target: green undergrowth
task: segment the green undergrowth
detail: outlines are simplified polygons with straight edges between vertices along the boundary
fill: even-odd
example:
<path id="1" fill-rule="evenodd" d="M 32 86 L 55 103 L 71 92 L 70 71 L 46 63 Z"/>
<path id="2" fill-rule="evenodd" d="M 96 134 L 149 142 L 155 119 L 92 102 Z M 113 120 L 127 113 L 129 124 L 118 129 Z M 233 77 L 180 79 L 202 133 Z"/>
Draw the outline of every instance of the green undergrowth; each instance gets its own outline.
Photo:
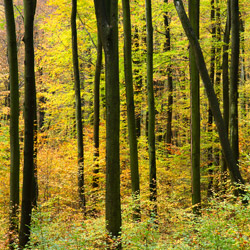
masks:
<path id="1" fill-rule="evenodd" d="M 147 213 L 142 212 L 142 218 L 141 222 L 132 222 L 132 215 L 131 204 L 124 205 L 123 210 L 122 243 L 123 249 L 223 249 L 227 250 L 242 249 L 250 249 L 250 213 L 249 206 L 242 205 L 240 200 L 235 199 L 231 197 L 227 197 L 224 201 L 214 198 L 202 209 L 202 216 L 198 217 L 193 215 L 190 208 L 186 209 L 171 207 L 170 201 L 166 201 L 168 210 L 161 214 L 155 219 L 150 219 Z M 104 215 L 97 218 L 90 217 L 83 220 L 80 212 L 76 210 L 74 211 L 68 208 L 62 209 L 58 212 L 54 207 L 43 209 L 41 205 L 33 214 L 33 219 L 31 231 L 32 235 L 29 249 L 107 249 L 106 243 L 107 235 L 105 228 Z M 113 245 L 115 250 L 115 239 Z"/>

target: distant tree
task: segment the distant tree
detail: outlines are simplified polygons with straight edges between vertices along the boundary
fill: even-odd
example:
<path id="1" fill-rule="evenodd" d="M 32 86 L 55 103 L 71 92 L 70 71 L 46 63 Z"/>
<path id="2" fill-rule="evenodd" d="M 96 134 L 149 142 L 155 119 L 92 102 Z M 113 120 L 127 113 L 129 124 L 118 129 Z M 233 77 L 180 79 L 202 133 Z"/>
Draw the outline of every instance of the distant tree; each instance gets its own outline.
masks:
<path id="1" fill-rule="evenodd" d="M 199 72 L 196 64 L 194 52 L 192 47 L 190 47 L 189 58 L 190 62 L 191 94 L 191 152 L 192 172 L 191 170 L 192 176 L 192 201 L 193 209 L 194 213 L 200 213 L 201 194 L 200 189 L 200 89 Z M 200 0 L 189 0 L 189 17 L 191 25 L 197 38 L 199 38 L 199 18 Z"/>
<path id="2" fill-rule="evenodd" d="M 36 99 L 35 77 L 34 60 L 34 45 L 33 32 L 34 18 L 36 6 L 36 0 L 24 0 L 24 15 L 25 33 L 24 37 L 25 49 L 25 106 L 24 114 L 25 120 L 25 131 L 24 154 L 23 183 L 22 200 L 21 218 L 21 222 L 19 236 L 19 246 L 22 250 L 29 241 L 31 220 L 32 208 L 34 189 L 34 138 L 35 134 L 34 131 L 35 127 Z"/>
<path id="3" fill-rule="evenodd" d="M 83 133 L 83 129 L 82 116 L 81 103 L 80 82 L 79 65 L 78 56 L 77 33 L 76 23 L 77 5 L 77 0 L 72 0 L 71 24 L 72 44 L 73 70 L 74 68 L 74 78 L 75 100 L 75 104 L 76 120 L 77 136 L 78 158 L 78 190 L 80 202 L 80 206 L 82 209 L 84 214 L 86 211 L 86 206 L 84 184 L 84 156 Z"/>
<path id="4" fill-rule="evenodd" d="M 19 182 L 20 160 L 19 137 L 19 106 L 18 67 L 17 50 L 16 35 L 16 31 L 14 15 L 13 4 L 12 0 L 4 0 L 7 34 L 8 53 L 9 65 L 10 87 L 10 152 L 11 156 L 10 179 L 10 216 L 9 235 L 10 237 L 9 241 L 10 245 L 14 242 L 14 237 L 18 232 L 18 220 L 19 198 Z"/>
<path id="5" fill-rule="evenodd" d="M 132 190 L 132 195 L 134 199 L 135 203 L 135 207 L 133 216 L 135 220 L 140 220 L 140 210 L 138 202 L 140 191 L 139 173 L 138 166 L 138 154 L 136 132 L 136 125 L 135 114 L 134 99 L 132 67 L 131 39 L 131 30 L 130 9 L 130 5 L 128 0 L 122 0 L 123 8 L 123 16 L 124 38 L 124 67 L 125 75 L 126 91 L 127 113 L 128 131 L 129 135 L 130 155 L 131 182 Z"/>
<path id="6" fill-rule="evenodd" d="M 108 232 L 112 237 L 116 237 L 120 236 L 121 228 L 121 214 L 120 191 L 120 161 L 119 140 L 120 118 L 120 107 L 119 84 L 119 66 L 118 43 L 118 0 L 94 0 L 98 27 L 98 28 L 105 54 L 105 66 L 106 88 L 106 204 L 106 227 Z M 121 243 L 120 245 L 116 248 L 121 248 Z"/>

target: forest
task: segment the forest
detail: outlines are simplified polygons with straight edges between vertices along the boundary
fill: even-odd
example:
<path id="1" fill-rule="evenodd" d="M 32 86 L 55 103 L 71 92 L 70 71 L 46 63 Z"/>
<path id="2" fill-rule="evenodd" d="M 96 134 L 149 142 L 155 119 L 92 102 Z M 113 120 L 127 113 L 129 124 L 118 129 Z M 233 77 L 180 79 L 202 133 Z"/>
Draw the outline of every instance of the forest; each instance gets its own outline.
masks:
<path id="1" fill-rule="evenodd" d="M 250 127 L 250 2 L 246 0 L 84 0 L 0 0 L 0 214 L 0 249 L 163 249 L 222 249 L 229 250 L 250 248 Z"/>

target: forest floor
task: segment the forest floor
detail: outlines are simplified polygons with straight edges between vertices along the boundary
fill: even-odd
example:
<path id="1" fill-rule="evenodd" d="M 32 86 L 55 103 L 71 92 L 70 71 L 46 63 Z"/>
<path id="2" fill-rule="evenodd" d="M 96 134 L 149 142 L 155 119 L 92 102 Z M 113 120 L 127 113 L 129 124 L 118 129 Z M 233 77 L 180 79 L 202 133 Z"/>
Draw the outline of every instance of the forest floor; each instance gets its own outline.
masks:
<path id="1" fill-rule="evenodd" d="M 143 136 L 139 141 L 140 154 L 141 206 L 141 222 L 133 222 L 133 203 L 131 198 L 128 150 L 125 142 L 121 142 L 121 190 L 122 212 L 122 245 L 124 249 L 223 249 L 227 250 L 242 249 L 250 249 L 250 207 L 242 205 L 240 199 L 236 199 L 232 194 L 232 189 L 222 194 L 214 193 L 214 197 L 208 200 L 206 196 L 207 177 L 206 172 L 202 172 L 202 216 L 194 216 L 192 212 L 189 161 L 189 151 L 186 147 L 178 148 L 172 148 L 174 154 L 168 159 L 158 150 L 157 164 L 158 168 L 158 198 L 157 202 L 158 216 L 154 219 L 150 218 L 149 212 L 152 205 L 148 200 L 148 170 L 146 140 Z M 85 174 L 87 213 L 85 219 L 78 205 L 77 185 L 76 144 L 74 138 L 65 140 L 60 137 L 53 138 L 52 136 L 38 138 L 38 172 L 39 194 L 38 207 L 33 212 L 30 249 L 105 249 L 107 232 L 105 230 L 105 153 L 104 140 L 101 140 L 100 151 L 100 162 L 99 187 L 94 191 L 91 184 L 93 179 L 92 171 L 94 166 L 93 155 L 92 137 L 87 135 L 92 131 L 85 130 L 85 145 L 86 149 L 85 156 Z M 0 159 L 0 249 L 7 249 L 8 227 L 9 171 L 9 160 L 8 131 L 8 127 L 1 127 L 0 142 L 1 140 Z M 250 199 L 249 195 L 244 199 Z"/>

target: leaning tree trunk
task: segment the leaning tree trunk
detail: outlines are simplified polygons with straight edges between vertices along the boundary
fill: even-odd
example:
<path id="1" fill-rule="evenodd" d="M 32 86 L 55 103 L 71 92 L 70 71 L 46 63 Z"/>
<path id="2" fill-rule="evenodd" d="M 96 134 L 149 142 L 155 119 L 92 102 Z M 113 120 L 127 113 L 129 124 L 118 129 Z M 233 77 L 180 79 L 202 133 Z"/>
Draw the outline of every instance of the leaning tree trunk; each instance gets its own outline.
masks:
<path id="1" fill-rule="evenodd" d="M 191 152 L 192 172 L 191 170 L 192 176 L 192 198 L 193 212 L 199 215 L 200 211 L 201 196 L 200 189 L 200 89 L 199 72 L 196 65 L 194 52 L 192 47 L 190 47 L 190 55 L 189 53 L 190 61 L 191 95 Z M 189 16 L 191 25 L 194 31 L 197 38 L 199 38 L 199 14 L 200 0 L 189 0 Z"/>
<path id="2" fill-rule="evenodd" d="M 16 34 L 13 4 L 12 0 L 6 0 L 4 1 L 7 29 L 8 54 L 9 64 L 10 88 L 10 152 L 11 156 L 10 169 L 10 210 L 9 241 L 10 245 L 14 242 L 14 238 L 18 231 L 18 220 L 19 198 L 19 182 L 20 160 L 19 137 L 19 99 L 18 76 L 18 66 L 17 51 Z"/>
<path id="3" fill-rule="evenodd" d="M 106 92 L 106 204 L 106 227 L 109 234 L 113 237 L 119 237 L 121 229 L 121 214 L 120 191 L 120 162 L 119 139 L 120 117 L 120 107 L 119 84 L 119 66 L 118 43 L 118 0 L 95 0 L 95 8 L 98 26 L 105 54 Z M 121 248 L 121 244 L 119 244 L 117 248 Z"/>
<path id="4" fill-rule="evenodd" d="M 82 116 L 81 103 L 80 82 L 79 65 L 78 56 L 77 33 L 76 23 L 77 5 L 77 0 L 72 0 L 71 26 L 72 38 L 72 54 L 73 58 L 74 80 L 75 98 L 75 102 L 76 108 L 75 106 L 76 118 L 77 136 L 78 158 L 78 190 L 80 203 L 80 207 L 82 208 L 84 215 L 86 211 L 85 197 L 84 182 L 84 157 L 83 134 L 83 129 Z"/>
<path id="5" fill-rule="evenodd" d="M 126 97 L 127 109 L 128 131 L 129 135 L 130 155 L 131 182 L 132 190 L 132 194 L 134 202 L 134 211 L 133 218 L 136 220 L 140 220 L 140 207 L 139 203 L 140 187 L 139 177 L 138 162 L 138 154 L 136 132 L 136 124 L 135 115 L 134 98 L 133 83 L 132 68 L 132 64 L 131 41 L 131 30 L 130 9 L 130 5 L 128 0 L 122 0 L 123 8 L 123 15 L 124 37 L 124 65 L 126 88 Z"/>
<path id="6" fill-rule="evenodd" d="M 36 4 L 36 0 L 24 0 L 24 15 L 25 33 L 24 37 L 25 49 L 25 108 L 24 112 L 25 120 L 25 133 L 24 156 L 23 181 L 22 201 L 21 222 L 19 236 L 19 246 L 22 250 L 29 241 L 32 209 L 33 196 L 34 192 L 34 140 L 35 132 L 34 134 L 35 122 L 35 109 L 36 105 L 35 94 L 35 80 L 34 57 L 34 52 L 33 29 L 34 19 Z"/>
<path id="7" fill-rule="evenodd" d="M 220 110 L 218 101 L 215 92 L 211 83 L 204 59 L 199 42 L 195 35 L 188 18 L 185 12 L 183 4 L 181 0 L 174 0 L 175 6 L 183 27 L 192 47 L 194 51 L 197 65 L 205 87 L 208 98 L 211 108 L 215 121 L 219 135 L 220 141 L 223 151 L 231 176 L 232 182 L 238 184 L 244 184 L 244 181 L 239 170 L 235 156 L 230 145 L 226 130 L 225 124 Z M 240 194 L 246 194 L 243 188 L 239 186 L 238 190 Z"/>

